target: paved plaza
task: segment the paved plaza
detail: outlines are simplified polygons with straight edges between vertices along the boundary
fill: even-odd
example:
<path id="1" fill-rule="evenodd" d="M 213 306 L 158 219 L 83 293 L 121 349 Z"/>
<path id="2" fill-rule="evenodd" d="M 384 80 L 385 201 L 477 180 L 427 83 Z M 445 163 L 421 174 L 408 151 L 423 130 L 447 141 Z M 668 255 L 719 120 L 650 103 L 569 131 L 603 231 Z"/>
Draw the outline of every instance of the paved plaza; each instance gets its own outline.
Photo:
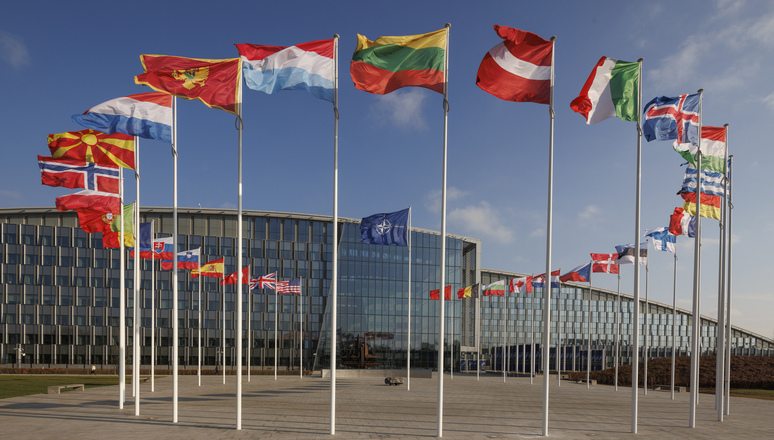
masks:
<path id="1" fill-rule="evenodd" d="M 386 386 L 382 378 L 339 378 L 337 382 L 336 434 L 330 437 L 330 381 L 319 377 L 275 376 L 252 376 L 250 381 L 243 375 L 242 430 L 236 430 L 235 376 L 228 376 L 224 386 L 221 376 L 203 376 L 201 388 L 195 376 L 179 376 L 178 423 L 172 423 L 172 377 L 157 378 L 153 394 L 149 382 L 141 384 L 140 416 L 136 416 L 131 387 L 127 386 L 127 402 L 122 410 L 118 405 L 118 386 L 90 388 L 82 392 L 70 391 L 57 395 L 43 394 L 0 400 L 0 436 L 4 439 L 170 439 L 203 440 L 257 438 L 296 439 L 332 438 L 351 439 L 391 438 L 431 438 L 437 436 L 437 414 L 438 378 L 413 378 L 410 385 Z M 675 400 L 671 400 L 669 391 L 649 391 L 645 397 L 640 389 L 638 434 L 631 434 L 631 388 L 594 385 L 587 389 L 586 385 L 565 381 L 559 387 L 554 376 L 550 384 L 549 437 L 557 439 L 593 438 L 598 439 L 774 439 L 774 401 L 732 398 L 729 417 L 718 423 L 713 396 L 702 394 L 696 414 L 696 428 L 688 428 L 689 393 L 676 393 Z M 531 385 L 529 378 L 504 378 L 494 374 L 457 374 L 444 376 L 444 410 L 443 439 L 535 438 L 542 435 L 543 390 L 540 376 Z"/>

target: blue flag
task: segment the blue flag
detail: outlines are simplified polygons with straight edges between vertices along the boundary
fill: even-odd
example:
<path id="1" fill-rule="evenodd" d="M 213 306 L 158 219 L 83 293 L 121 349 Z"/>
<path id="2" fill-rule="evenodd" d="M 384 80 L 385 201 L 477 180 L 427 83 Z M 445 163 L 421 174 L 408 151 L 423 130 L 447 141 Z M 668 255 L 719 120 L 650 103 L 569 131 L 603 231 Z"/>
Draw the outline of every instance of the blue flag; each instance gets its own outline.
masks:
<path id="1" fill-rule="evenodd" d="M 646 230 L 645 236 L 652 238 L 654 247 L 654 249 L 674 253 L 676 252 L 676 235 L 670 233 L 667 227 L 661 227 L 650 230 Z"/>
<path id="2" fill-rule="evenodd" d="M 379 213 L 362 219 L 360 227 L 361 235 L 361 242 L 372 244 L 407 246 L 409 208 L 403 210 L 391 213 Z"/>

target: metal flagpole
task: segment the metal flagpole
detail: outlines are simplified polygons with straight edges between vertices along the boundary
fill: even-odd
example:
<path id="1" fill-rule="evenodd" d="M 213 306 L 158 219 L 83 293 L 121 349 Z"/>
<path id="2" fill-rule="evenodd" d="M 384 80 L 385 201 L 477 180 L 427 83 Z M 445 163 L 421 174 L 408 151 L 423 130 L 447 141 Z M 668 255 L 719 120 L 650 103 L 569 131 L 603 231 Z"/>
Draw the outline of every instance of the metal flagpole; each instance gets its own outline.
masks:
<path id="1" fill-rule="evenodd" d="M 135 168 L 136 198 L 134 208 L 132 213 L 134 225 L 133 226 L 133 232 L 135 240 L 134 252 L 133 308 L 133 358 L 135 367 L 133 369 L 133 378 L 135 385 L 135 416 L 140 416 L 140 370 L 141 366 L 140 341 L 140 330 L 141 320 L 139 290 L 140 277 L 139 256 L 139 248 L 136 243 L 139 237 L 139 217 L 140 195 L 139 152 L 139 137 L 135 136 Z M 125 236 L 122 234 L 121 239 L 123 243 Z M 124 214 L 122 209 L 122 224 Z"/>
<path id="2" fill-rule="evenodd" d="M 696 409 L 698 397 L 698 374 L 700 350 L 699 340 L 701 323 L 700 318 L 699 302 L 700 298 L 700 265 L 701 225 L 701 186 L 702 182 L 701 171 L 701 161 L 702 157 L 701 146 L 701 123 L 702 95 L 703 89 L 699 89 L 699 113 L 698 136 L 698 144 L 696 158 L 697 179 L 696 192 L 695 215 L 695 235 L 694 258 L 693 289 L 693 312 L 691 365 L 690 380 L 690 396 L 689 427 L 696 427 Z"/>
<path id="3" fill-rule="evenodd" d="M 506 368 L 505 364 L 506 350 L 506 338 L 505 338 L 507 314 L 507 306 L 506 297 L 504 296 L 498 301 L 505 302 L 505 307 L 501 306 L 502 333 L 500 338 L 501 344 L 501 359 L 502 361 L 501 366 L 503 374 L 503 382 L 506 382 Z"/>
<path id="4" fill-rule="evenodd" d="M 125 274 L 125 264 L 124 245 L 123 240 L 119 240 L 119 266 L 120 270 L 119 293 L 119 368 L 119 409 L 123 409 L 126 398 L 126 311 Z M 121 212 L 123 209 L 123 168 L 119 166 L 119 195 Z M 121 236 L 123 236 L 123 221 L 121 221 L 119 226 Z"/>
<path id="5" fill-rule="evenodd" d="M 411 348 L 411 290 L 412 280 L 411 276 L 412 256 L 411 226 L 411 205 L 409 206 L 408 221 L 408 260 L 409 258 L 408 267 L 408 308 L 407 315 L 408 313 L 407 324 L 408 328 L 407 345 L 407 391 L 410 391 L 410 370 Z"/>
<path id="6" fill-rule="evenodd" d="M 278 356 L 278 306 L 279 286 L 275 290 L 275 320 L 274 318 L 275 323 L 274 334 L 275 335 L 274 342 L 275 347 L 274 354 L 274 380 L 277 381 Z"/>
<path id="7" fill-rule="evenodd" d="M 237 285 L 235 290 L 236 310 L 237 319 L 236 328 L 236 365 L 237 369 L 236 376 L 236 429 L 241 431 L 242 413 L 242 366 L 243 318 L 242 314 L 243 296 L 243 273 L 242 269 L 243 261 L 243 221 L 242 217 L 243 205 L 243 184 L 242 161 L 242 134 L 243 130 L 242 107 L 242 89 L 239 85 L 238 90 L 239 98 L 237 103 L 238 115 L 236 120 L 238 131 L 238 199 L 237 238 L 238 242 L 237 251 Z M 238 83 L 241 86 L 241 67 L 239 76 Z"/>
<path id="8" fill-rule="evenodd" d="M 155 392 L 155 347 L 156 343 L 155 334 L 155 328 L 156 324 L 155 317 L 155 310 L 156 306 L 155 297 L 155 267 L 156 269 L 155 258 L 156 253 L 155 250 L 155 220 L 151 220 L 151 255 L 152 259 L 151 296 L 151 392 Z"/>
<path id="9" fill-rule="evenodd" d="M 649 291 L 648 287 L 649 273 L 649 269 L 648 260 L 646 260 L 645 269 L 645 308 L 644 317 L 645 321 L 644 326 L 644 345 L 643 349 L 644 363 L 644 372 L 643 377 L 644 391 L 644 395 L 647 395 L 648 385 L 648 368 L 649 346 L 649 342 L 648 340 L 650 328 L 649 321 L 649 306 L 648 295 Z M 648 249 L 649 238 L 646 238 L 646 249 Z"/>
<path id="10" fill-rule="evenodd" d="M 551 315 L 551 279 L 552 215 L 553 193 L 553 139 L 555 114 L 554 109 L 554 73 L 555 45 L 556 37 L 552 36 L 550 40 L 552 44 L 551 77 L 550 84 L 550 101 L 549 108 L 550 122 L 549 145 L 548 190 L 547 217 L 546 265 L 545 282 L 543 290 L 544 294 L 543 325 L 544 325 L 542 342 L 543 362 L 543 398 L 542 431 L 543 436 L 548 436 L 549 381 L 549 362 Z"/>
<path id="11" fill-rule="evenodd" d="M 587 374 L 586 379 L 587 385 L 587 389 L 590 389 L 590 381 L 591 359 L 591 312 L 590 307 L 588 311 L 587 326 L 588 333 L 587 348 Z M 592 271 L 590 271 L 589 288 L 589 306 L 591 302 L 591 294 L 592 290 L 591 275 L 593 272 L 593 260 L 591 263 L 592 267 Z"/>
<path id="12" fill-rule="evenodd" d="M 443 429 L 443 389 L 444 355 L 444 309 L 445 297 L 446 255 L 446 217 L 447 153 L 448 113 L 449 109 L 448 98 L 448 82 L 450 23 L 445 24 L 446 33 L 444 59 L 443 107 L 444 111 L 443 136 L 442 171 L 442 193 L 441 202 L 442 206 L 441 227 L 440 281 L 439 304 L 438 353 L 438 378 L 437 411 L 437 437 L 442 437 Z"/>
<path id="13" fill-rule="evenodd" d="M 172 148 L 173 158 L 173 254 L 173 270 L 172 274 L 173 294 L 173 374 L 173 423 L 178 423 L 178 400 L 179 394 L 178 371 L 179 322 L 178 315 L 179 311 L 178 296 L 178 261 L 176 254 L 178 247 L 178 211 L 177 188 L 177 136 L 176 117 L 177 113 L 176 98 L 173 98 L 173 112 L 175 125 L 173 129 L 173 144 Z"/>
<path id="14" fill-rule="evenodd" d="M 558 319 L 557 324 L 557 331 L 556 354 L 557 380 L 558 380 L 557 385 L 559 388 L 561 385 L 561 375 L 562 365 L 560 359 L 560 354 L 562 346 L 562 342 L 561 325 L 562 324 L 561 315 L 560 302 L 561 304 L 561 283 L 560 288 L 557 297 L 557 310 L 556 310 Z"/>
<path id="15" fill-rule="evenodd" d="M 222 382 L 225 386 L 226 381 L 225 372 L 225 336 L 226 321 L 225 317 L 226 313 L 225 306 L 225 259 L 223 269 L 221 273 L 221 283 L 220 287 L 221 297 L 221 303 L 222 307 L 221 312 L 221 321 L 222 325 L 221 338 L 221 362 L 222 378 Z"/>
<path id="16" fill-rule="evenodd" d="M 304 316 L 303 309 L 303 297 L 302 278 L 299 278 L 299 287 L 300 291 L 299 296 L 299 325 L 300 331 L 299 354 L 299 360 L 300 378 L 303 378 L 303 320 Z"/>
<path id="17" fill-rule="evenodd" d="M 640 260 L 640 219 L 641 197 L 641 177 L 642 173 L 641 154 L 642 150 L 641 146 L 642 132 L 640 123 L 637 123 L 637 154 L 636 177 L 635 242 L 634 283 L 634 288 L 633 333 L 631 343 L 633 356 L 632 363 L 632 396 L 631 429 L 631 433 L 637 433 L 638 425 L 638 394 L 637 390 L 638 384 L 639 346 L 639 318 L 640 298 L 639 294 L 640 274 L 639 262 Z M 642 57 L 638 61 L 638 97 L 637 102 L 640 103 L 642 94 Z"/>
<path id="18" fill-rule="evenodd" d="M 198 286 L 198 355 L 198 362 L 197 371 L 198 381 L 198 385 L 201 386 L 202 347 L 201 338 L 202 318 L 201 295 L 201 286 L 203 279 L 201 272 L 201 247 L 199 247 L 199 257 L 197 262 Z"/>
<path id="19" fill-rule="evenodd" d="M 620 322 L 619 315 L 621 312 L 620 282 L 621 278 L 620 271 L 619 267 L 618 279 L 617 296 L 617 305 L 615 315 L 615 325 L 616 329 L 614 337 L 615 341 L 614 352 L 615 350 L 614 360 L 615 372 L 614 377 L 615 375 L 615 388 L 614 386 L 615 391 L 618 391 L 618 374 L 619 358 L 620 350 L 619 352 L 620 344 L 619 342 L 620 338 Z"/>
<path id="20" fill-rule="evenodd" d="M 673 286 L 673 298 L 672 329 L 672 353 L 671 376 L 671 399 L 674 400 L 675 394 L 674 395 L 675 377 L 676 349 L 676 289 L 677 261 L 678 259 L 676 251 L 676 245 L 675 243 Z"/>
<path id="21" fill-rule="evenodd" d="M 727 205 L 728 211 L 728 226 L 727 231 L 728 239 L 727 252 L 728 254 L 726 284 L 727 282 L 726 306 L 725 310 L 726 314 L 726 348 L 725 346 L 726 354 L 725 360 L 726 364 L 725 373 L 725 391 L 726 395 L 725 402 L 725 415 L 729 415 L 730 407 L 730 372 L 731 350 L 731 337 L 732 333 L 731 320 L 731 300 L 732 286 L 731 282 L 732 270 L 732 213 L 734 208 L 731 197 L 732 193 L 732 171 L 733 155 L 729 155 L 729 159 L 727 163 L 728 169 Z M 726 124 L 726 141 L 728 145 L 728 124 Z"/>
<path id="22" fill-rule="evenodd" d="M 337 340 L 337 289 L 338 267 L 338 122 L 339 118 L 338 107 L 338 43 L 339 35 L 335 33 L 334 38 L 334 135 L 333 198 L 333 220 L 332 224 L 333 232 L 333 250 L 332 273 L 330 298 L 331 302 L 331 317 L 330 386 L 330 435 L 335 435 L 336 389 Z"/>
<path id="23" fill-rule="evenodd" d="M 534 325 L 535 321 L 535 291 L 533 285 L 531 291 L 532 289 L 533 296 L 530 301 L 531 307 L 530 306 L 531 312 L 530 314 L 531 318 L 531 351 L 530 374 L 530 385 L 532 385 L 534 380 L 535 372 L 535 363 L 536 359 L 535 350 Z M 528 281 L 532 285 L 532 277 L 530 277 Z"/>
<path id="24" fill-rule="evenodd" d="M 720 241 L 719 270 L 718 303 L 718 315 L 716 337 L 716 408 L 718 411 L 718 421 L 723 421 L 725 402 L 725 389 L 724 385 L 725 373 L 725 298 L 726 292 L 725 288 L 726 246 L 727 241 L 726 226 L 728 211 L 725 201 L 727 197 L 727 185 L 728 147 L 727 138 L 724 136 L 725 140 L 724 175 L 723 185 L 724 193 L 724 202 L 721 206 L 721 220 L 719 224 Z M 724 124 L 724 134 L 727 135 L 728 128 L 728 124 Z"/>
<path id="25" fill-rule="evenodd" d="M 247 327 L 246 331 L 247 337 L 246 352 L 247 379 L 249 383 L 251 380 L 251 351 L 252 341 L 253 341 L 251 332 L 252 310 L 253 298 L 252 289 L 250 284 L 250 280 L 252 276 L 252 272 L 248 269 L 248 273 L 247 306 Z"/>

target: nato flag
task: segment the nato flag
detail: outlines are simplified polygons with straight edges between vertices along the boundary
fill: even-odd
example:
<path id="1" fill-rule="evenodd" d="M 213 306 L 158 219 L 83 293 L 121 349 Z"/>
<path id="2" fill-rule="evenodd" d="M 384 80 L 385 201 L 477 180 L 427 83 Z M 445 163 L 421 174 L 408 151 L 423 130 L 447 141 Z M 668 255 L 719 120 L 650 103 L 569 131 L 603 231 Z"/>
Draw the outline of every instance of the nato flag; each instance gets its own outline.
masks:
<path id="1" fill-rule="evenodd" d="M 391 213 L 379 213 L 362 219 L 360 227 L 361 235 L 361 242 L 372 244 L 407 246 L 409 207 L 407 209 Z"/>

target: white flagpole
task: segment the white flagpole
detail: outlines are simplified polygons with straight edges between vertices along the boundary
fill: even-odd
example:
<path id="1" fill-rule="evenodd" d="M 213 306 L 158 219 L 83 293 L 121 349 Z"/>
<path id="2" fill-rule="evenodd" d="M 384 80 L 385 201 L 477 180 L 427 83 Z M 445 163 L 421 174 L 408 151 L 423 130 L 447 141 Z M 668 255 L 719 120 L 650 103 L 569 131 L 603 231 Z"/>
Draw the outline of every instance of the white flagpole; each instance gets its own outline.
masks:
<path id="1" fill-rule="evenodd" d="M 501 311 L 502 331 L 500 339 L 501 343 L 501 358 L 502 362 L 501 365 L 503 376 L 503 382 L 506 383 L 506 368 L 505 364 L 506 350 L 506 343 L 505 334 L 507 326 L 505 322 L 507 318 L 507 303 L 505 300 L 505 296 L 499 300 L 506 303 L 504 307 L 501 307 Z"/>
<path id="2" fill-rule="evenodd" d="M 533 294 L 530 304 L 531 304 L 531 314 L 530 312 L 531 320 L 531 352 L 530 375 L 530 385 L 532 385 L 534 380 L 535 372 L 535 363 L 536 359 L 535 348 L 534 330 L 535 316 L 535 293 L 534 286 L 530 286 Z M 527 281 L 532 285 L 532 277 Z"/>
<path id="3" fill-rule="evenodd" d="M 155 270 L 156 266 L 155 261 L 155 255 L 156 255 L 154 246 L 155 236 L 155 220 L 151 220 L 151 254 L 152 258 L 151 301 L 151 392 L 155 392 L 155 347 L 156 343 L 155 334 L 155 328 L 156 324 L 155 317 L 155 310 L 156 306 L 155 299 Z"/>
<path id="4" fill-rule="evenodd" d="M 698 403 L 698 376 L 700 349 L 699 341 L 701 321 L 699 306 L 700 296 L 700 265 L 701 225 L 701 186 L 702 182 L 701 171 L 701 161 L 702 157 L 701 146 L 701 123 L 702 95 L 703 89 L 699 89 L 699 113 L 698 136 L 698 143 L 696 159 L 697 178 L 695 212 L 695 234 L 693 288 L 693 309 L 692 344 L 690 382 L 690 396 L 689 427 L 694 428 L 696 425 L 696 407 Z"/>
<path id="5" fill-rule="evenodd" d="M 119 266 L 120 270 L 119 293 L 119 391 L 119 409 L 123 409 L 126 398 L 126 316 L 125 269 L 125 264 L 124 245 L 123 240 L 119 240 Z M 119 188 L 120 210 L 123 211 L 123 168 L 119 166 Z M 121 221 L 119 226 L 121 235 L 123 235 L 123 222 Z"/>
<path id="6" fill-rule="evenodd" d="M 560 288 L 557 297 L 557 310 L 556 310 L 558 318 L 557 325 L 556 357 L 557 377 L 557 386 L 560 387 L 561 385 L 561 378 L 562 364 L 560 360 L 560 353 L 563 346 L 562 341 L 561 326 L 562 322 L 561 317 L 561 283 Z"/>
<path id="7" fill-rule="evenodd" d="M 727 197 L 728 147 L 727 138 L 726 136 L 724 162 L 724 199 L 721 208 L 721 218 L 719 225 L 720 240 L 718 302 L 718 313 L 716 338 L 716 408 L 718 411 L 718 421 L 723 421 L 725 402 L 724 380 L 725 376 L 725 299 L 726 291 L 725 287 L 726 245 L 727 242 L 726 237 L 727 208 L 726 201 Z M 728 124 L 724 124 L 724 133 L 727 137 Z"/>
<path id="8" fill-rule="evenodd" d="M 201 286 L 203 279 L 201 272 L 201 247 L 199 247 L 199 256 L 197 261 L 198 287 L 198 362 L 197 371 L 198 381 L 198 385 L 201 386 L 201 377 L 202 355 L 202 345 L 201 338 L 202 318 L 201 293 Z"/>
<path id="9" fill-rule="evenodd" d="M 248 308 L 247 313 L 247 328 L 246 332 L 247 336 L 247 345 L 246 343 L 247 351 L 246 361 L 247 371 L 247 379 L 249 383 L 251 380 L 251 347 L 253 342 L 251 331 L 252 310 L 253 296 L 252 289 L 250 286 L 250 280 L 253 274 L 251 270 L 248 269 L 248 277 L 247 284 L 248 282 L 247 295 L 248 300 L 247 305 Z"/>
<path id="10" fill-rule="evenodd" d="M 303 297 L 302 278 L 299 278 L 299 286 L 300 290 L 299 297 L 299 325 L 300 331 L 299 354 L 299 360 L 300 378 L 303 379 L 303 320 L 304 316 L 303 309 Z"/>
<path id="11" fill-rule="evenodd" d="M 136 199 L 134 208 L 132 213 L 134 223 L 133 228 L 133 232 L 135 240 L 134 253 L 134 259 L 133 304 L 133 326 L 134 334 L 133 339 L 134 363 L 135 367 L 133 372 L 133 376 L 136 390 L 135 395 L 135 416 L 140 416 L 140 371 L 141 365 L 140 342 L 140 328 L 141 324 L 140 301 L 139 297 L 140 291 L 139 287 L 140 279 L 139 254 L 139 247 L 137 246 L 139 222 L 140 191 L 139 156 L 139 137 L 135 135 L 135 167 Z M 125 238 L 122 233 L 121 239 L 123 243 Z M 122 212 L 122 224 L 123 222 L 123 210 Z"/>
<path id="12" fill-rule="evenodd" d="M 544 286 L 544 299 L 543 322 L 544 326 L 542 347 L 543 355 L 543 399 L 542 430 L 543 436 L 548 436 L 549 385 L 550 351 L 551 307 L 551 279 L 552 215 L 553 193 L 553 139 L 555 114 L 553 105 L 554 97 L 554 77 L 555 45 L 556 37 L 552 36 L 550 40 L 552 44 L 550 95 L 549 113 L 550 117 L 549 150 L 548 187 L 547 217 L 546 264 L 546 280 Z"/>
<path id="13" fill-rule="evenodd" d="M 411 347 L 411 286 L 412 280 L 411 275 L 412 257 L 411 226 L 411 206 L 409 206 L 408 223 L 408 255 L 409 259 L 408 266 L 408 300 L 407 323 L 408 327 L 407 344 L 407 391 L 410 391 L 410 369 Z"/>
<path id="14" fill-rule="evenodd" d="M 226 316 L 225 303 L 225 259 L 224 262 L 224 267 L 222 273 L 221 272 L 222 277 L 220 289 L 221 293 L 222 304 L 221 315 L 222 326 L 221 349 L 222 382 L 225 386 L 226 381 L 225 368 L 225 339 L 226 335 L 225 333 L 226 323 L 225 314 Z"/>
<path id="15" fill-rule="evenodd" d="M 338 122 L 339 118 L 338 107 L 338 43 L 339 35 L 335 33 L 334 38 L 334 155 L 333 178 L 333 220 L 332 224 L 333 230 L 333 252 L 331 290 L 330 294 L 331 306 L 330 310 L 331 316 L 330 383 L 330 435 L 335 435 L 336 399 L 336 375 L 337 353 L 337 289 L 338 267 Z"/>
<path id="16" fill-rule="evenodd" d="M 640 331 L 639 324 L 640 294 L 639 296 L 640 273 L 639 263 L 640 255 L 640 233 L 641 187 L 642 165 L 641 160 L 642 150 L 641 146 L 642 132 L 639 121 L 636 126 L 637 128 L 637 154 L 636 177 L 635 242 L 634 283 L 633 298 L 634 302 L 633 319 L 633 332 L 631 341 L 632 353 L 632 395 L 631 428 L 631 433 L 637 433 L 638 427 L 638 394 L 639 336 Z M 638 61 L 638 95 L 637 102 L 640 103 L 642 94 L 642 57 Z"/>
<path id="17" fill-rule="evenodd" d="M 243 273 L 242 269 L 243 265 L 243 218 L 242 218 L 243 206 L 242 140 L 243 127 L 242 110 L 241 66 L 240 65 L 238 83 L 238 93 L 239 97 L 237 105 L 238 113 L 237 119 L 238 127 L 238 208 L 237 228 L 238 230 L 237 237 L 238 242 L 237 251 L 237 269 L 236 304 L 237 323 L 236 334 L 236 356 L 237 360 L 236 365 L 237 369 L 236 376 L 236 430 L 242 430 L 242 367 L 243 317 L 242 313 L 243 309 Z"/>
<path id="18" fill-rule="evenodd" d="M 178 211 L 177 188 L 177 170 L 178 154 L 176 118 L 177 113 L 176 98 L 173 98 L 173 117 L 174 121 L 172 153 L 173 153 L 173 260 L 173 270 L 172 274 L 173 294 L 173 365 L 173 423 L 178 423 L 178 403 L 179 393 L 178 370 L 179 325 L 178 312 L 178 263 L 176 254 L 178 247 Z"/>
<path id="19" fill-rule="evenodd" d="M 587 322 L 588 337 L 587 344 L 587 377 L 586 375 L 587 389 L 591 388 L 590 387 L 590 381 L 591 359 L 591 311 L 589 307 Z M 591 296 L 592 288 L 591 275 L 593 272 L 593 261 L 590 263 L 591 267 L 589 283 L 589 304 L 591 301 Z"/>
<path id="20" fill-rule="evenodd" d="M 676 251 L 676 244 L 675 244 L 673 284 L 673 305 L 672 322 L 673 320 L 672 329 L 672 353 L 671 376 L 671 399 L 674 400 L 675 373 L 676 353 L 676 289 L 677 261 L 678 259 Z"/>
<path id="21" fill-rule="evenodd" d="M 733 205 L 731 196 L 732 194 L 732 171 L 733 155 L 729 155 L 728 168 L 728 189 L 727 194 L 728 222 L 728 243 L 727 250 L 728 256 L 726 281 L 727 285 L 726 306 L 725 310 L 726 314 L 726 355 L 725 360 L 726 364 L 725 373 L 725 390 L 726 394 L 725 403 L 725 415 L 729 415 L 730 407 L 730 372 L 731 350 L 731 337 L 732 333 L 731 320 L 731 300 L 732 286 L 731 282 L 732 270 L 732 219 Z M 728 127 L 726 133 L 726 140 L 728 144 Z"/>
<path id="22" fill-rule="evenodd" d="M 644 345 L 643 349 L 644 363 L 644 372 L 643 376 L 644 390 L 644 395 L 647 395 L 648 387 L 648 371 L 649 343 L 648 339 L 650 330 L 649 319 L 649 301 L 648 295 L 649 291 L 648 287 L 649 275 L 649 261 L 646 259 L 645 270 L 645 308 L 644 317 L 645 321 L 644 326 Z M 649 239 L 646 237 L 646 250 L 648 247 Z"/>
<path id="23" fill-rule="evenodd" d="M 615 341 L 615 345 L 614 349 L 615 353 L 614 358 L 614 365 L 615 369 L 614 378 L 615 385 L 614 387 L 615 391 L 618 391 L 618 374 L 620 347 L 620 322 L 619 315 L 621 312 L 620 281 L 621 281 L 620 269 L 619 266 L 618 280 L 617 295 L 617 305 L 615 315 L 615 325 L 616 329 L 614 337 Z"/>
<path id="24" fill-rule="evenodd" d="M 274 337 L 275 335 L 274 342 L 275 347 L 274 354 L 274 380 L 277 381 L 278 356 L 278 306 L 279 286 L 276 286 L 275 293 L 275 320 Z"/>
<path id="25" fill-rule="evenodd" d="M 443 384 L 444 350 L 444 318 L 446 255 L 446 221 L 447 147 L 448 117 L 448 78 L 449 72 L 448 68 L 450 29 L 450 24 L 446 23 L 445 27 L 446 31 L 444 66 L 443 102 L 444 112 L 443 137 L 442 172 L 442 201 L 441 233 L 440 276 L 439 309 L 438 364 L 438 383 L 437 406 L 437 437 L 442 437 L 443 429 Z"/>

